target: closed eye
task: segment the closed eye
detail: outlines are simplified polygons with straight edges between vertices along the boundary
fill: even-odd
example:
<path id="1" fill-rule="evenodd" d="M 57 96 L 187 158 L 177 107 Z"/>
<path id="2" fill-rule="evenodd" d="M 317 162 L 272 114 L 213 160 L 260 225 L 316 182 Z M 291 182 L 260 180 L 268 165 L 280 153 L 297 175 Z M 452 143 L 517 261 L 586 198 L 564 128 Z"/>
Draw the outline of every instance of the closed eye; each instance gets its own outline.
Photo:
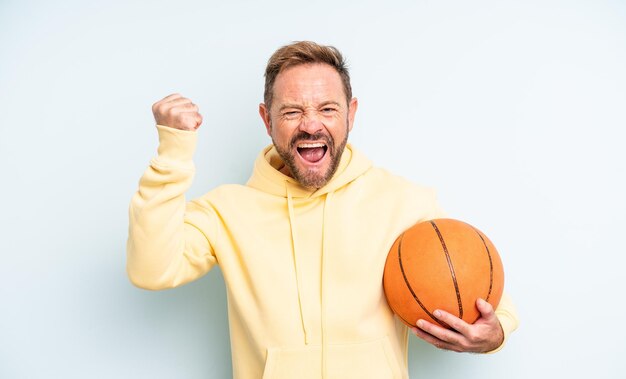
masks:
<path id="1" fill-rule="evenodd" d="M 301 113 L 301 111 L 297 110 L 293 110 L 289 111 L 286 111 L 282 113 L 282 115 L 284 118 L 291 119 L 298 118 Z"/>

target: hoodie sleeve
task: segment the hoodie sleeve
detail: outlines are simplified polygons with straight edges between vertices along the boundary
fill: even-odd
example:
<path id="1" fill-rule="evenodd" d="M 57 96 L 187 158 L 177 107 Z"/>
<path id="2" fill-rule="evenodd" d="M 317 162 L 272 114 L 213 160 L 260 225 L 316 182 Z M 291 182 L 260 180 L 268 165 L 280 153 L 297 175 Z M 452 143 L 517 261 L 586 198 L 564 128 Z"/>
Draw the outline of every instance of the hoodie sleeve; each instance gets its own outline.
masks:
<path id="1" fill-rule="evenodd" d="M 194 203 L 187 204 L 184 195 L 192 182 L 195 170 L 192 159 L 197 141 L 196 132 L 184 131 L 157 125 L 159 136 L 158 156 L 150 161 L 150 165 L 141 178 L 138 189 L 131 201 L 129 213 L 129 236 L 127 244 L 127 272 L 132 283 L 138 287 L 154 290 L 176 287 L 198 278 L 210 270 L 217 262 L 207 235 L 211 228 L 211 219 L 215 219 L 210 211 Z"/>
<path id="2" fill-rule="evenodd" d="M 504 335 L 504 339 L 502 344 L 497 348 L 487 353 L 494 353 L 502 349 L 505 345 L 508 338 L 510 334 L 518 328 L 519 324 L 519 319 L 514 305 L 510 297 L 507 293 L 503 293 L 502 297 L 498 306 L 495 311 L 497 317 L 501 325 Z"/>

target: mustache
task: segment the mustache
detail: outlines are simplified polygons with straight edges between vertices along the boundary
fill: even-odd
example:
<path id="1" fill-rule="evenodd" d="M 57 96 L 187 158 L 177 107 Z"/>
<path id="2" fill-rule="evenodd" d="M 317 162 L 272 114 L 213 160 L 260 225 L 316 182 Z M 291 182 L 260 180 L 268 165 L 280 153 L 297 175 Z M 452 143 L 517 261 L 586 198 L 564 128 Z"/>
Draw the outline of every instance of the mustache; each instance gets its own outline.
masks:
<path id="1" fill-rule="evenodd" d="M 308 141 L 324 141 L 329 149 L 332 149 L 334 146 L 334 141 L 332 136 L 326 134 L 321 132 L 319 132 L 312 134 L 302 131 L 301 131 L 292 137 L 289 145 L 292 150 L 299 142 Z"/>

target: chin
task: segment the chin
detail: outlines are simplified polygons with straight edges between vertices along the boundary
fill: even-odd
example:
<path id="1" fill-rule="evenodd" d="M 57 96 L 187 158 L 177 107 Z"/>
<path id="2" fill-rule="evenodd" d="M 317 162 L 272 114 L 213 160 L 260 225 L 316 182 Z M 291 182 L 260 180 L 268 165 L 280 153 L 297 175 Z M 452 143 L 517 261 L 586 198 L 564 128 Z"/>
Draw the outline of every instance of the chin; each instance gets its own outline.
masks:
<path id="1" fill-rule="evenodd" d="M 311 169 L 307 169 L 300 167 L 296 167 L 296 170 L 293 170 L 294 178 L 304 187 L 309 188 L 313 188 L 318 189 L 326 185 L 331 179 L 334 174 L 335 169 L 334 171 L 329 163 L 322 168 Z"/>

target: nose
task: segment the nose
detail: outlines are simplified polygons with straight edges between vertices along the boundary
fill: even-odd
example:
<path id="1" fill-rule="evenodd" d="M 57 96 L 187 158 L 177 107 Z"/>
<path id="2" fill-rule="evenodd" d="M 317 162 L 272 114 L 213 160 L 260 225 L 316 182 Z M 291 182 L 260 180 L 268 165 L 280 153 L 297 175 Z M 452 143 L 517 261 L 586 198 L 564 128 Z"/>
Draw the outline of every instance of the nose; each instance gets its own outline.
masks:
<path id="1" fill-rule="evenodd" d="M 322 130 L 324 126 L 322 121 L 321 116 L 317 111 L 313 110 L 309 110 L 304 113 L 301 123 L 299 127 L 300 130 L 312 135 Z"/>

